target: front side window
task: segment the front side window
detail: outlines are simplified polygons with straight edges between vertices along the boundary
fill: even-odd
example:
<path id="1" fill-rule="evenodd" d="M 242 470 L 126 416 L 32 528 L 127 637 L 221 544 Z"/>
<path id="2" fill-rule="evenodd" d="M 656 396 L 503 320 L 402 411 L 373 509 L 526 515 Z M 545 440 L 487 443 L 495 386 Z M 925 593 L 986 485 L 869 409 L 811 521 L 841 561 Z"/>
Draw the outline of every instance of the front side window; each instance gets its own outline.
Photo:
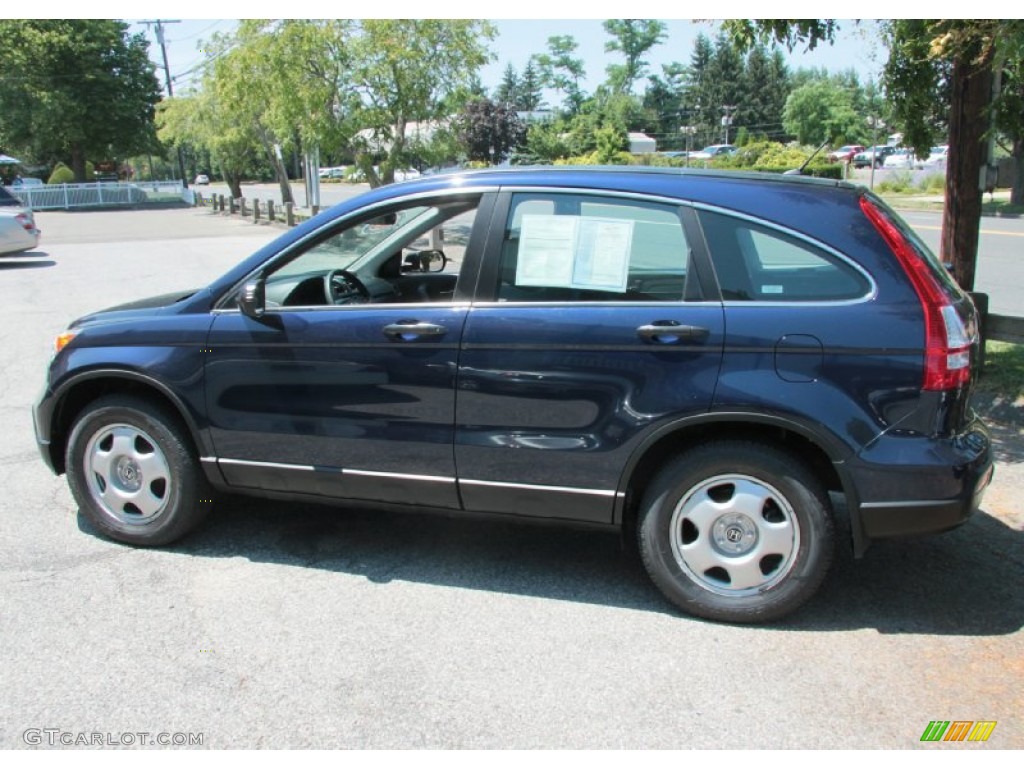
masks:
<path id="1" fill-rule="evenodd" d="M 497 300 L 556 302 L 575 301 L 682 301 L 690 253 L 676 207 L 668 205 L 607 197 L 564 194 L 521 193 L 513 196 L 503 238 Z"/>
<path id="2" fill-rule="evenodd" d="M 343 225 L 308 244 L 286 261 L 269 269 L 265 275 L 267 309 L 378 303 L 424 303 L 452 301 L 477 211 L 478 199 L 460 199 L 433 203 L 416 202 L 382 211 Z"/>

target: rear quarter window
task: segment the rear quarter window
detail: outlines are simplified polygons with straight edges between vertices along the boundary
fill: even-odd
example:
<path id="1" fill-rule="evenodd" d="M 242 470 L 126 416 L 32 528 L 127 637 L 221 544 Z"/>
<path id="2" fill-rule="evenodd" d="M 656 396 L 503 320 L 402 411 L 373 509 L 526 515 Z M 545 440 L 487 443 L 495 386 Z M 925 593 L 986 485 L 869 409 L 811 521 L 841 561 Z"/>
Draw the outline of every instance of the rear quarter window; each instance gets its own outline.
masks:
<path id="1" fill-rule="evenodd" d="M 849 301 L 868 296 L 872 285 L 859 270 L 839 257 L 799 238 L 749 220 L 717 212 L 701 211 L 699 216 L 724 301 L 789 302 Z"/>

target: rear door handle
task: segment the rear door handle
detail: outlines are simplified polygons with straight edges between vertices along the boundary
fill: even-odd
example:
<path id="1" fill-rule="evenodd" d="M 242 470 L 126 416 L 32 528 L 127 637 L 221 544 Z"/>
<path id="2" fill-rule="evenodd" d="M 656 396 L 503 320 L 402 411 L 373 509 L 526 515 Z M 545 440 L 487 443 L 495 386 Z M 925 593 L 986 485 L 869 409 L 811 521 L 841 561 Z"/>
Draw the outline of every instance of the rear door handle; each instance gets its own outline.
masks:
<path id="1" fill-rule="evenodd" d="M 384 334 L 392 341 L 414 341 L 419 339 L 443 336 L 447 330 L 444 326 L 412 320 L 404 321 L 386 325 L 383 330 Z"/>
<path id="2" fill-rule="evenodd" d="M 650 324 L 644 325 L 637 328 L 637 334 L 645 341 L 662 344 L 674 344 L 683 340 L 698 341 L 704 341 L 708 336 L 710 332 L 708 328 L 698 326 L 681 324 L 675 321 L 656 321 Z"/>

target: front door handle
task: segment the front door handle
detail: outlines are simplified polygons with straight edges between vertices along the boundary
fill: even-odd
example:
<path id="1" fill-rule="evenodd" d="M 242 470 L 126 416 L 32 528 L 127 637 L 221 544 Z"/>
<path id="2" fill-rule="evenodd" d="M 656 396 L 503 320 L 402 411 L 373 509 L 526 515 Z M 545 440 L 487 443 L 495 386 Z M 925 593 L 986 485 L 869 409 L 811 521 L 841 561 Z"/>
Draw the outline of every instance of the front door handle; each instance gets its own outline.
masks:
<path id="1" fill-rule="evenodd" d="M 710 332 L 708 328 L 698 326 L 681 324 L 675 321 L 656 321 L 650 324 L 644 325 L 637 328 L 637 334 L 645 341 L 662 344 L 674 344 L 683 340 L 698 341 L 704 341 L 708 336 Z"/>
<path id="2" fill-rule="evenodd" d="M 391 341 L 414 341 L 419 339 L 443 336 L 447 330 L 444 326 L 412 320 L 404 320 L 384 326 L 383 332 Z"/>

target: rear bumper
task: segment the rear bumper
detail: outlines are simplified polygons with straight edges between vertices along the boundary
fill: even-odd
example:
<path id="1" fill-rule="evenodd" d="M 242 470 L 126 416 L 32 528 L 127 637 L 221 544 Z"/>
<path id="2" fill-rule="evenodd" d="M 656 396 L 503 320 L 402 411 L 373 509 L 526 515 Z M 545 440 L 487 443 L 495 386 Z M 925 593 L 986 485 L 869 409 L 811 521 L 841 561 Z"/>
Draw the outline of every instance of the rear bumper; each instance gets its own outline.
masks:
<path id="1" fill-rule="evenodd" d="M 851 509 L 855 533 L 859 533 L 857 549 L 862 552 L 870 540 L 935 533 L 951 529 L 965 522 L 980 506 L 985 491 L 992 479 L 994 472 L 990 435 L 981 421 L 974 421 L 961 435 L 942 439 L 906 436 L 884 436 L 849 462 L 846 468 L 857 491 L 858 499 Z"/>

